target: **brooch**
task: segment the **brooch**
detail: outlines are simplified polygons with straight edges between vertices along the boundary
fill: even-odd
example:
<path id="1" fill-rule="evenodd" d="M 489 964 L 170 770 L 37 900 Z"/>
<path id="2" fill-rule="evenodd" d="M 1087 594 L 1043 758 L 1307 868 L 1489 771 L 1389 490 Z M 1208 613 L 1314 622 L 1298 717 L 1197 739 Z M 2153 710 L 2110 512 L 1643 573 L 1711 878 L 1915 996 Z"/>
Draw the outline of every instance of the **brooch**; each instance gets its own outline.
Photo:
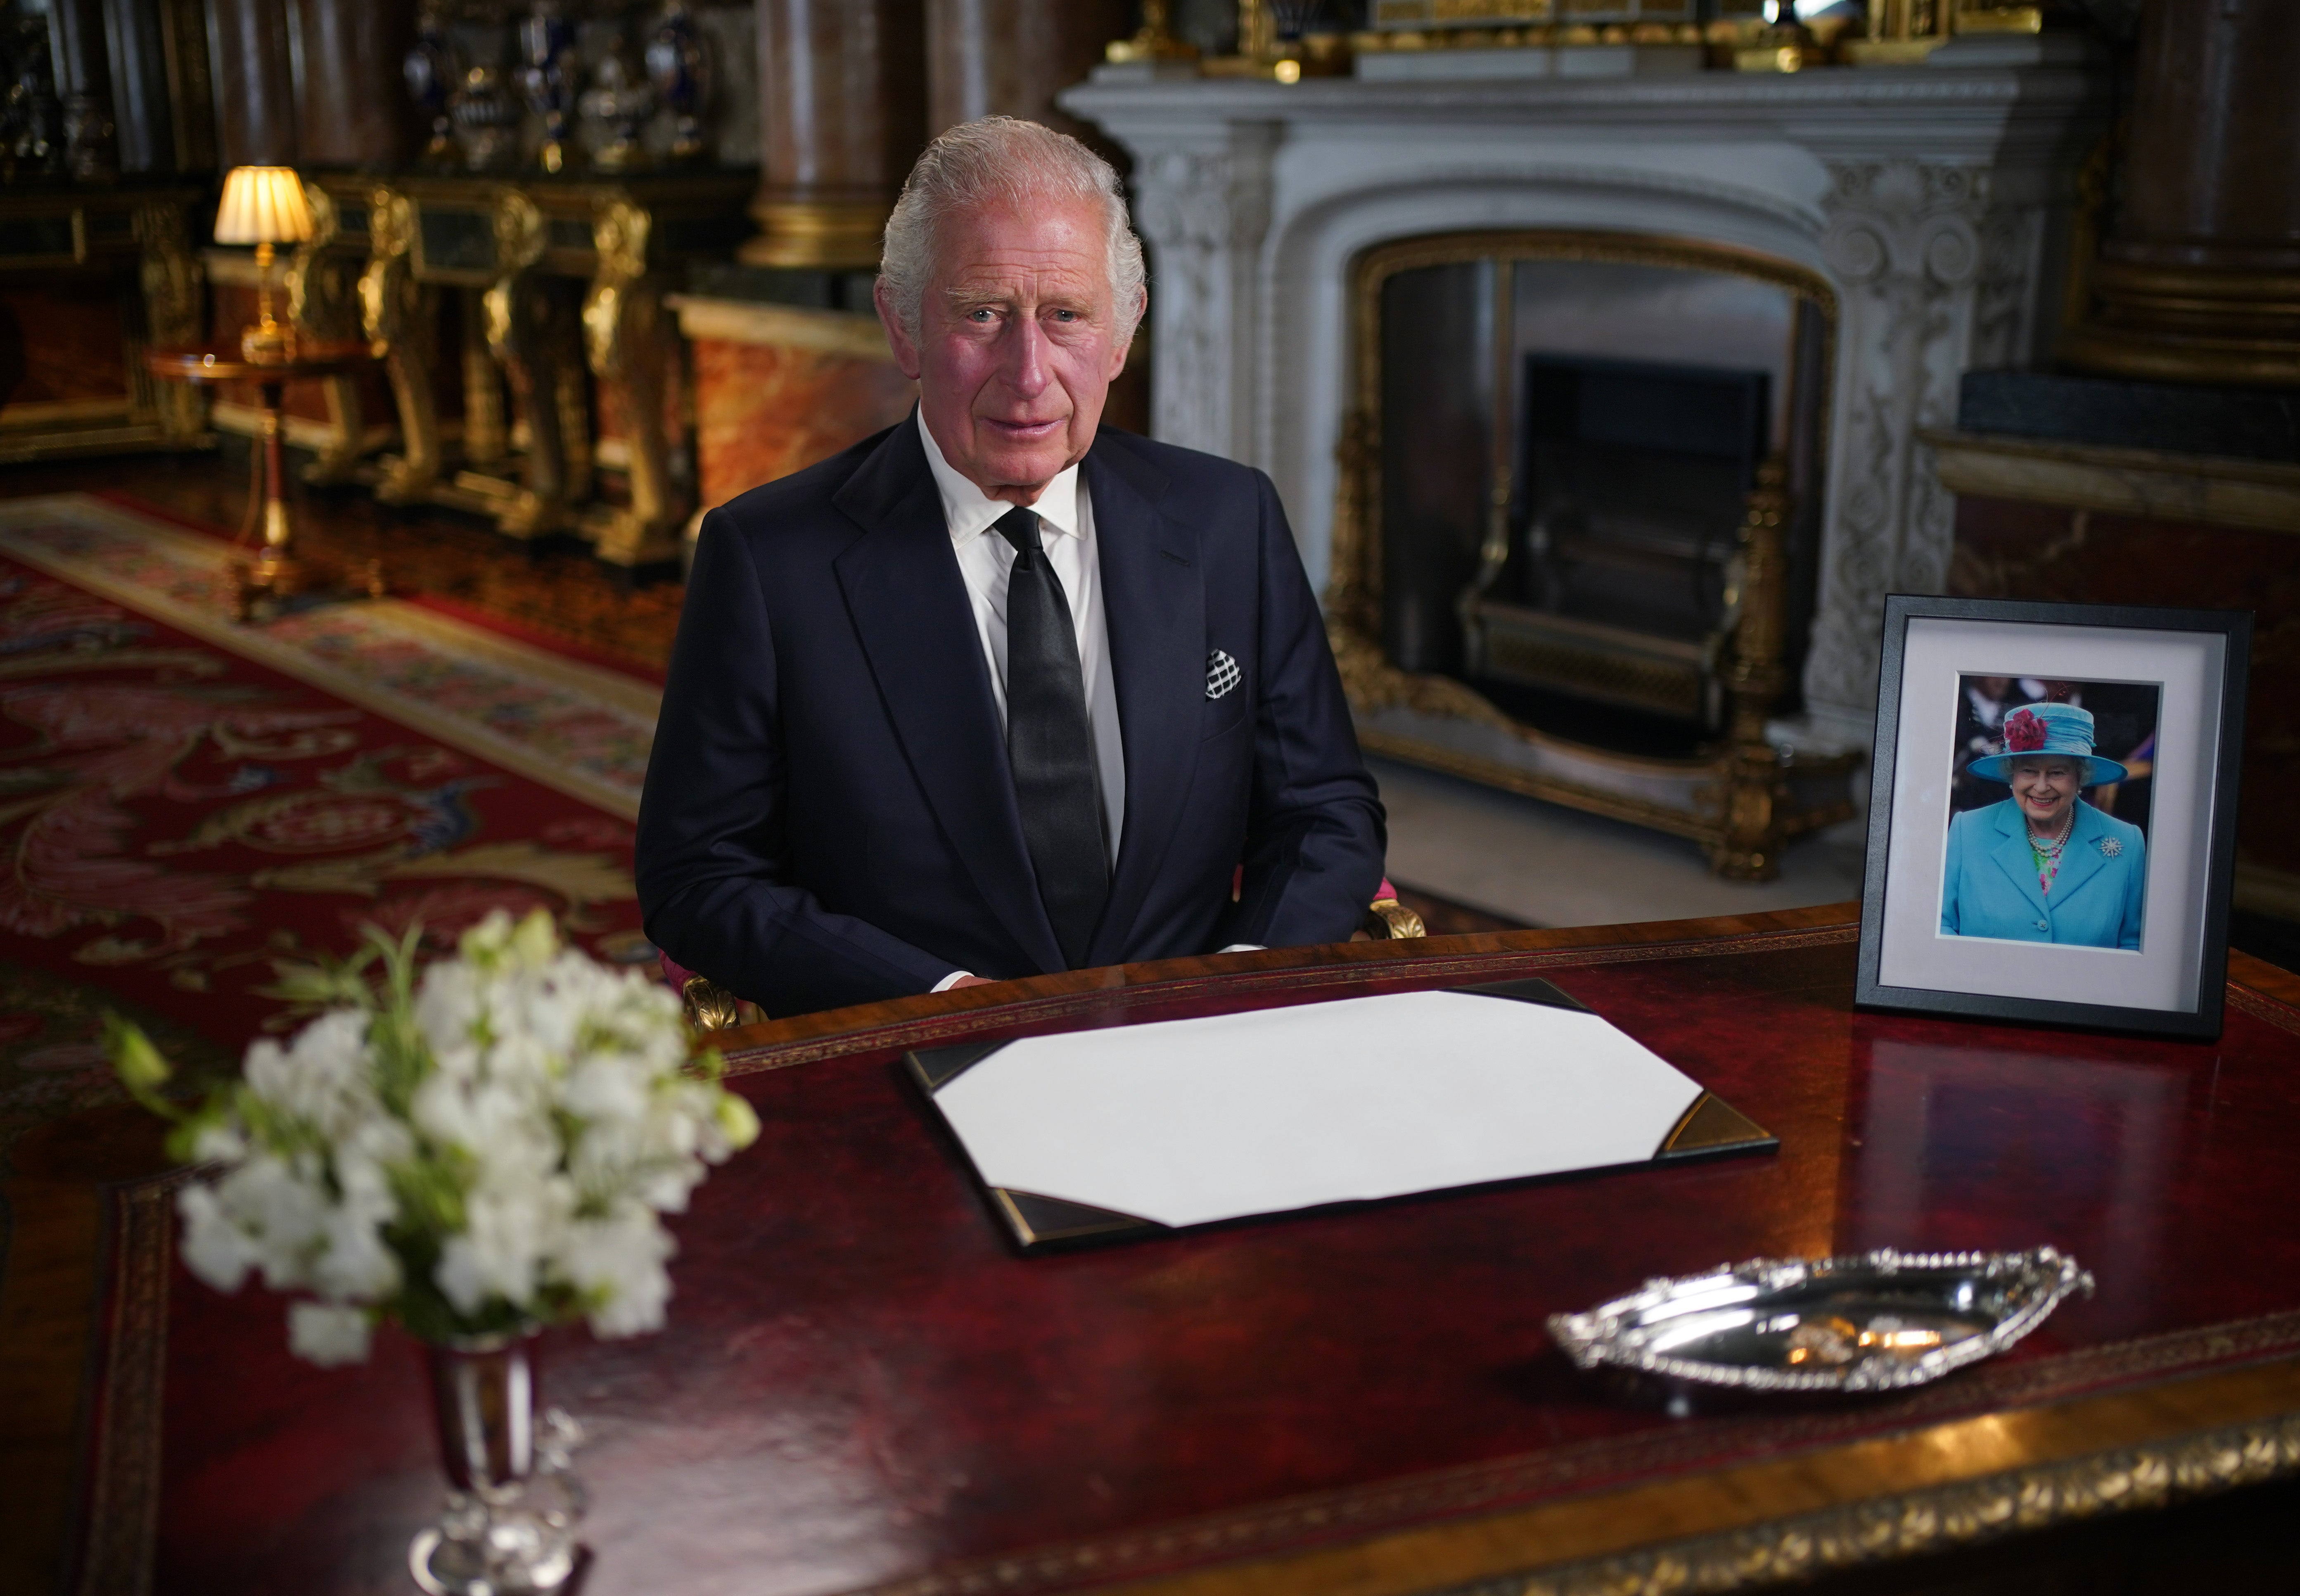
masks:
<path id="1" fill-rule="evenodd" d="M 2102 838 L 2098 842 L 2099 852 L 2105 857 L 2116 857 L 2122 852 L 2122 845 L 2119 840 L 2112 838 Z"/>

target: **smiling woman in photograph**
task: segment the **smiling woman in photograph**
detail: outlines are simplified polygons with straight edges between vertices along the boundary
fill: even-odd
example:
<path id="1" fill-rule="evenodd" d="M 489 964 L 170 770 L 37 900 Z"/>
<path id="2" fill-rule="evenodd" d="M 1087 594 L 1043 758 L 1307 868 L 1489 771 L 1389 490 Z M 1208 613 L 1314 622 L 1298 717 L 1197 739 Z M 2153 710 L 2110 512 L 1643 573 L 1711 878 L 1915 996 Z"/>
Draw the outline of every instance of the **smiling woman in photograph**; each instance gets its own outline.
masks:
<path id="1" fill-rule="evenodd" d="M 2144 831 L 2081 800 L 2080 790 L 2125 779 L 2125 766 L 2094 754 L 2095 731 L 2091 713 L 2066 703 L 2040 703 L 2015 710 L 2004 720 L 2004 752 L 1972 761 L 1971 774 L 2009 785 L 2012 796 L 1996 804 L 1953 815 L 1949 829 L 1940 920 L 1941 934 L 2138 950 L 2145 902 L 2146 847 Z"/>

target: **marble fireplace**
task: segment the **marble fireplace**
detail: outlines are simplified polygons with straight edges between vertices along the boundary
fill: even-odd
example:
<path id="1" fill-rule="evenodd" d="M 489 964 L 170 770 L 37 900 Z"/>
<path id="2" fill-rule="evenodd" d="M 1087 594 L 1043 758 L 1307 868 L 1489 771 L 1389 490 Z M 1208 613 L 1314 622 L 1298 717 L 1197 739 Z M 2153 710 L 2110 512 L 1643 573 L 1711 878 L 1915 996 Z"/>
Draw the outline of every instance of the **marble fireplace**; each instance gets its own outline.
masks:
<path id="1" fill-rule="evenodd" d="M 1746 74 L 1674 67 L 1610 76 L 1271 81 L 1200 77 L 1171 67 L 1106 67 L 1062 98 L 1132 155 L 1136 220 L 1151 252 L 1154 433 L 1263 467 L 1279 488 L 1312 579 L 1324 590 L 1363 734 L 1383 751 L 1698 838 L 1729 873 L 1765 875 L 1784 836 L 1851 810 L 1847 781 L 1871 736 L 1881 603 L 1887 592 L 1942 590 L 1954 511 L 1919 431 L 1953 422 L 1959 376 L 1968 368 L 2026 365 L 2048 353 L 2061 329 L 2080 169 L 2104 134 L 2104 77 L 2077 38 L 2046 36 L 1957 39 L 1916 66 Z M 1746 634 L 1724 676 L 1739 668 L 1737 729 L 1704 760 L 1604 758 L 1516 723 L 1454 680 L 1378 658 L 1379 562 L 1366 536 L 1363 442 L 1369 264 L 1428 242 L 1483 238 L 1539 253 L 1547 238 L 1605 240 L 1627 266 L 1676 252 L 1745 261 L 1753 273 L 1794 282 L 1826 322 L 1809 390 L 1812 464 L 1771 511 L 1754 497 L 1742 552 L 1787 591 L 1774 610 L 1804 635 L 1753 641 L 1800 667 L 1796 681 L 1773 681 Z M 1809 529 L 1807 569 L 1748 541 L 1767 517 Z"/>

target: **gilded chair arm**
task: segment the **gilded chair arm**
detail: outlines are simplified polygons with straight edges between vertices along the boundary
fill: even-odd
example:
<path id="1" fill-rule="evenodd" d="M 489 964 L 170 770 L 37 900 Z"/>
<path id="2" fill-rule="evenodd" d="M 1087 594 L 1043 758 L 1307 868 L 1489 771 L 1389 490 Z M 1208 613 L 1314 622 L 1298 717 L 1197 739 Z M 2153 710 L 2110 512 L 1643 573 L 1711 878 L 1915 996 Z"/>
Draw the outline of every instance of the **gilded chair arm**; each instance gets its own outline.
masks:
<path id="1" fill-rule="evenodd" d="M 1371 905 L 1362 922 L 1363 927 L 1376 940 L 1421 938 L 1426 935 L 1426 928 L 1420 915 L 1392 896 L 1376 898 Z"/>
<path id="2" fill-rule="evenodd" d="M 729 1028 L 741 1023 L 737 999 L 729 990 L 705 976 L 691 974 L 680 989 L 682 1006 L 689 1023 L 699 1032 L 709 1032 Z"/>

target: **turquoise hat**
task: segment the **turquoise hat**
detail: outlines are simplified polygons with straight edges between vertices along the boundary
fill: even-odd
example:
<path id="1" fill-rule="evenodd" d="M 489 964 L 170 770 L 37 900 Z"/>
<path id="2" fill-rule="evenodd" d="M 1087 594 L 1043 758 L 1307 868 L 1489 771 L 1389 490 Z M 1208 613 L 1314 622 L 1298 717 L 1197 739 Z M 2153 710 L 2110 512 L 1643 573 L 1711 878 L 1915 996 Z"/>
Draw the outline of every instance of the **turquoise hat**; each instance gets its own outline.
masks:
<path id="1" fill-rule="evenodd" d="M 2064 703 L 2038 703 L 2020 707 L 2006 714 L 2003 725 L 2004 752 L 1974 759 L 1968 769 L 1985 779 L 2009 784 L 2012 760 L 2029 755 L 2067 755 L 2088 767 L 2080 777 L 2080 787 L 2088 788 L 2125 780 L 2129 773 L 2123 764 L 2095 755 L 2095 726 L 2092 714 L 2079 706 Z"/>

